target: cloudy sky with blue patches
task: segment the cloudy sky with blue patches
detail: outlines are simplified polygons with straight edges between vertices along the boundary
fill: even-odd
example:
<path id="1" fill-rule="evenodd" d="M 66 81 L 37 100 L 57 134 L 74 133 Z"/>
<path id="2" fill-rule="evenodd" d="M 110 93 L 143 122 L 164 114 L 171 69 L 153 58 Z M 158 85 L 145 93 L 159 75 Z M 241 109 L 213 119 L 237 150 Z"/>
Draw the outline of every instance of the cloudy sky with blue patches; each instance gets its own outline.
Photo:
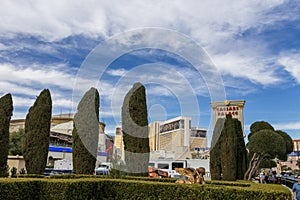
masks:
<path id="1" fill-rule="evenodd" d="M 227 99 L 246 99 L 244 114 L 246 135 L 249 131 L 249 125 L 256 121 L 267 121 L 277 129 L 284 130 L 295 139 L 300 139 L 300 108 L 299 103 L 300 89 L 300 3 L 295 0 L 237 1 L 220 1 L 216 0 L 204 1 L 134 1 L 127 2 L 86 0 L 88 1 L 45 1 L 29 0 L 25 1 L 3 0 L 0 7 L 0 96 L 10 92 L 13 96 L 14 106 L 14 119 L 25 117 L 29 108 L 42 89 L 49 88 L 52 94 L 53 106 L 53 114 L 67 113 L 76 111 L 77 101 L 73 98 L 75 85 L 79 80 L 80 68 L 92 50 L 107 40 L 128 31 L 152 27 L 170 30 L 184 35 L 199 44 L 219 72 L 224 86 Z M 120 111 L 124 95 L 136 80 L 146 85 L 149 121 L 159 121 L 168 119 L 182 114 L 193 117 L 192 125 L 209 128 L 211 119 L 211 95 L 205 80 L 189 62 L 175 52 L 170 52 L 159 49 L 144 48 L 130 52 L 115 58 L 98 80 L 94 80 L 101 97 L 100 118 L 107 124 L 106 133 L 113 134 L 115 126 L 120 123 Z M 162 35 L 160 39 L 169 40 L 175 49 L 177 41 L 169 35 Z"/>

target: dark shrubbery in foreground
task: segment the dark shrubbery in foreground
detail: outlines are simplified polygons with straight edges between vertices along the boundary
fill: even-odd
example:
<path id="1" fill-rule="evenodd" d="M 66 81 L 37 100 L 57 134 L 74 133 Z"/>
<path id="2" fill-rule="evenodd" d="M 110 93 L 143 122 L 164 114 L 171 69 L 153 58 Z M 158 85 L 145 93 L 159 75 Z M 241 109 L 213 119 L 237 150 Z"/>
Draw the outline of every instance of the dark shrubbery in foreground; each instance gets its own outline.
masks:
<path id="1" fill-rule="evenodd" d="M 204 185 L 188 185 L 163 182 L 158 182 L 153 179 L 146 179 L 144 176 L 144 181 L 140 180 L 111 179 L 109 178 L 86 178 L 66 179 L 28 178 L 0 179 L 0 199 L 53 199 L 57 200 L 62 199 L 133 199 L 203 199 L 228 199 L 232 200 L 237 199 L 261 200 L 274 199 L 291 199 L 291 194 L 289 190 L 280 185 L 258 184 L 247 182 L 238 182 L 210 181 Z M 171 181 L 173 179 L 164 179 Z"/>
<path id="2" fill-rule="evenodd" d="M 146 98 L 145 87 L 140 83 L 135 83 L 133 86 L 125 96 L 122 108 L 122 127 L 124 147 L 125 155 L 125 159 L 127 175 L 136 176 L 148 176 L 148 168 L 150 152 L 148 132 L 148 119 Z"/>
<path id="3" fill-rule="evenodd" d="M 94 170 L 96 162 L 98 141 L 99 129 L 99 103 L 100 99 L 99 94 L 97 89 L 93 88 L 86 92 L 79 103 L 77 107 L 77 112 L 74 117 L 74 121 L 72 135 L 72 143 L 73 169 L 76 174 L 92 174 Z"/>
<path id="4" fill-rule="evenodd" d="M 23 154 L 25 162 L 27 173 L 32 174 L 43 174 L 45 168 L 47 163 L 47 159 L 50 137 L 50 131 L 52 111 L 52 103 L 50 91 L 48 89 L 44 89 L 37 98 L 32 107 L 31 106 L 27 115 L 26 114 L 25 127 L 25 131 L 23 143 Z"/>
<path id="5" fill-rule="evenodd" d="M 8 177 L 7 158 L 9 150 L 9 130 L 10 120 L 12 115 L 13 109 L 13 104 L 11 94 L 7 94 L 0 98 L 0 153 L 0 177 Z"/>

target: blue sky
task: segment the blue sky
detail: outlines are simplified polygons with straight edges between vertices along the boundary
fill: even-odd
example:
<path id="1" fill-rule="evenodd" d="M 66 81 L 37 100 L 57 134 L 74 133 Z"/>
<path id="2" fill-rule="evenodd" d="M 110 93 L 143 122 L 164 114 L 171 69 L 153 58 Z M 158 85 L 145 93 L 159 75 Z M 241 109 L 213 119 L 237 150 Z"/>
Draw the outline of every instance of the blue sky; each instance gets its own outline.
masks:
<path id="1" fill-rule="evenodd" d="M 209 59 L 221 78 L 227 99 L 246 99 L 244 114 L 246 136 L 249 132 L 249 125 L 256 121 L 267 121 L 277 129 L 284 130 L 295 139 L 299 139 L 300 121 L 300 107 L 297 102 L 300 95 L 300 5 L 298 1 L 271 0 L 267 1 L 171 1 L 131 1 L 130 3 L 113 1 L 15 1 L 3 0 L 0 9 L 0 96 L 10 92 L 13 96 L 14 106 L 14 118 L 24 118 L 29 108 L 42 89 L 49 88 L 52 94 L 53 106 L 53 114 L 68 113 L 76 110 L 77 101 L 73 94 L 80 81 L 87 82 L 87 88 L 91 86 L 97 87 L 101 97 L 100 119 L 107 124 L 106 133 L 113 133 L 116 124 L 120 123 L 120 111 L 123 97 L 135 81 L 139 81 L 146 85 L 149 121 L 165 120 L 183 114 L 193 117 L 193 125 L 208 128 L 211 120 L 210 102 L 212 101 L 211 90 L 207 88 L 208 83 L 189 61 L 179 53 L 178 46 L 183 48 L 172 34 L 161 35 L 161 37 L 150 37 L 147 27 L 157 28 L 183 35 L 201 47 L 199 52 L 190 51 L 191 55 L 198 53 Z M 151 48 L 134 49 L 115 58 L 102 74 L 87 74 L 94 77 L 80 77 L 80 72 L 92 51 L 111 38 L 117 37 L 124 39 L 124 33 L 144 29 L 150 43 L 159 43 L 160 40 L 169 42 L 174 51 Z M 106 58 L 105 51 L 98 59 Z"/>

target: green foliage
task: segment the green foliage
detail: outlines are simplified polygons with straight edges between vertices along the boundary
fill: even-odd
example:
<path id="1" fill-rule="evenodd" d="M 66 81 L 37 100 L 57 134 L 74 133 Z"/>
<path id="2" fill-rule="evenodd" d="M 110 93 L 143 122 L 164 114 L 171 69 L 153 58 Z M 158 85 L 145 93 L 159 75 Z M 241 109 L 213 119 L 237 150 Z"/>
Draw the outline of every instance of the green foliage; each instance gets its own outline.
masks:
<path id="1" fill-rule="evenodd" d="M 116 179 L 84 178 L 80 179 L 39 179 L 28 178 L 24 179 L 14 179 L 0 180 L 0 189 L 1 187 L 0 199 L 50 199 L 60 200 L 65 199 L 75 200 L 80 199 L 167 199 L 197 199 L 201 200 L 212 199 L 229 199 L 234 200 L 241 199 L 256 200 L 258 199 L 263 200 L 272 199 L 276 200 L 283 199 L 291 199 L 291 194 L 288 189 L 280 185 L 276 185 L 248 183 L 228 182 L 224 181 L 220 182 L 211 182 L 210 184 L 200 185 L 189 185 L 157 182 L 153 181 L 147 181 Z"/>
<path id="2" fill-rule="evenodd" d="M 24 168 L 21 168 L 19 172 L 21 174 L 25 174 L 26 172 Z"/>
<path id="3" fill-rule="evenodd" d="M 121 178 L 125 177 L 126 173 L 125 174 L 126 168 L 126 166 L 121 159 L 121 156 L 118 155 L 117 151 L 115 151 L 112 158 L 111 157 L 111 161 L 112 165 L 109 173 L 109 177 L 114 178 Z"/>
<path id="4" fill-rule="evenodd" d="M 250 140 L 250 137 L 255 133 L 261 130 L 266 129 L 274 131 L 274 130 L 273 126 L 268 123 L 269 122 L 261 121 L 256 121 L 258 122 L 254 122 L 250 127 L 250 134 L 248 136 L 248 140 Z"/>
<path id="5" fill-rule="evenodd" d="M 24 156 L 27 173 L 32 174 L 43 174 L 47 161 L 48 150 L 50 137 L 50 131 L 52 108 L 52 102 L 50 92 L 48 89 L 44 89 L 37 98 L 32 107 L 30 107 L 29 111 L 26 117 L 25 124 L 25 131 L 23 143 L 23 156 Z"/>
<path id="6" fill-rule="evenodd" d="M 261 163 L 264 162 L 269 162 L 264 160 L 277 158 L 281 160 L 287 160 L 287 155 L 293 151 L 293 143 L 291 138 L 288 134 L 284 132 L 279 130 L 275 130 L 269 123 L 263 121 L 259 121 L 252 124 L 250 128 L 251 132 L 248 137 L 249 141 L 247 147 L 249 151 L 249 155 L 250 159 L 248 170 L 245 174 L 245 179 L 246 177 L 249 181 L 251 177 L 253 177 L 255 173 L 258 169 L 261 164 L 263 166 L 268 163 Z"/>
<path id="7" fill-rule="evenodd" d="M 281 136 L 284 140 L 286 144 L 285 147 L 286 145 L 286 152 L 283 152 L 283 154 L 279 155 L 278 156 L 279 159 L 282 160 L 286 161 L 287 159 L 287 154 L 291 153 L 292 152 L 294 147 L 292 138 L 285 132 L 284 132 L 280 130 L 276 130 L 275 132 Z"/>
<path id="8" fill-rule="evenodd" d="M 280 157 L 285 154 L 286 154 L 286 143 L 284 139 L 284 138 L 274 131 L 270 129 L 263 129 L 259 131 L 254 133 L 249 140 L 247 147 L 251 156 L 249 166 L 245 174 L 244 178 L 250 180 L 254 175 L 258 169 L 260 163 L 267 159 L 273 159 L 279 157 Z"/>
<path id="9" fill-rule="evenodd" d="M 265 155 L 266 158 L 274 159 L 277 155 L 280 155 L 286 152 L 286 146 L 285 142 L 281 136 L 272 130 L 264 129 L 257 132 L 252 136 L 247 145 L 248 150 L 251 152 L 256 152 L 254 153 Z"/>
<path id="10" fill-rule="evenodd" d="M 78 110 L 74 118 L 74 125 L 72 135 L 72 145 L 73 167 L 76 174 L 91 174 L 94 172 L 96 161 L 98 143 L 99 127 L 99 94 L 96 88 L 92 88 L 85 93 L 78 105 Z"/>
<path id="11" fill-rule="evenodd" d="M 24 129 L 20 129 L 17 131 L 11 132 L 10 134 L 9 151 L 9 155 L 23 155 L 22 148 L 22 139 L 24 135 Z"/>
<path id="12" fill-rule="evenodd" d="M 17 168 L 16 167 L 12 167 L 10 171 L 11 173 L 11 177 L 16 177 L 17 172 Z"/>
<path id="13" fill-rule="evenodd" d="M 243 179 L 244 174 L 246 170 L 247 159 L 247 155 L 241 124 L 239 120 L 235 119 L 230 115 L 227 115 L 224 125 L 222 129 L 221 134 L 216 144 L 213 148 L 211 152 L 211 174 L 213 170 L 212 178 L 217 180 L 221 178 L 220 176 L 221 172 L 223 176 L 222 179 L 225 180 L 232 180 Z"/>
<path id="14" fill-rule="evenodd" d="M 13 109 L 13 104 L 11 94 L 7 94 L 0 98 L 0 177 L 4 177 L 8 176 L 7 169 L 7 161 L 9 149 L 9 130 L 10 120 L 12 115 Z"/>
<path id="15" fill-rule="evenodd" d="M 210 167 L 211 179 L 214 180 L 220 180 L 221 178 L 222 171 L 221 156 L 220 144 L 219 139 L 222 132 L 223 126 L 224 128 L 225 119 L 221 118 L 220 117 L 217 121 L 213 131 L 212 142 L 210 153 Z"/>
<path id="16" fill-rule="evenodd" d="M 273 160 L 269 159 L 265 159 L 267 160 L 264 160 L 260 163 L 259 168 L 272 168 L 277 166 L 277 163 Z"/>
<path id="17" fill-rule="evenodd" d="M 148 121 L 146 100 L 145 87 L 140 83 L 135 83 L 130 91 L 126 95 L 123 103 L 122 110 L 122 122 L 123 138 L 125 154 L 125 158 L 126 168 L 128 175 L 141 176 L 148 176 L 148 167 L 150 147 L 149 146 L 148 125 Z"/>
<path id="18" fill-rule="evenodd" d="M 45 175 L 39 174 L 21 174 L 21 173 L 16 177 L 19 178 L 45 178 Z"/>

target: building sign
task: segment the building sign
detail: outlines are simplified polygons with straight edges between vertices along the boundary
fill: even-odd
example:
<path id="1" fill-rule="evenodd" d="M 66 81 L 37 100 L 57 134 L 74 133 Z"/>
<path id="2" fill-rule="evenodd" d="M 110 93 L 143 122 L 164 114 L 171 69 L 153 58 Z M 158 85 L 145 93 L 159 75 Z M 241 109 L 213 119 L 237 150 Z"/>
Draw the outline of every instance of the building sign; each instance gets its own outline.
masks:
<path id="1" fill-rule="evenodd" d="M 160 127 L 160 133 L 161 133 L 177 129 L 179 129 L 180 125 L 180 120 L 178 120 L 176 121 L 162 125 Z"/>
<path id="2" fill-rule="evenodd" d="M 191 130 L 191 137 L 197 137 L 206 138 L 206 130 Z"/>
<path id="3" fill-rule="evenodd" d="M 245 100 L 226 100 L 222 102 L 212 102 L 210 103 L 212 108 L 213 114 L 213 122 L 212 127 L 215 127 L 217 120 L 221 118 L 225 118 L 227 116 L 225 115 L 230 115 L 234 118 L 239 120 L 241 123 L 243 132 L 244 134 L 244 122 L 243 109 L 245 104 Z M 245 133 L 244 136 L 245 138 Z"/>
<path id="4" fill-rule="evenodd" d="M 287 155 L 290 156 L 300 156 L 300 151 L 294 151 L 289 154 Z"/>
<path id="5" fill-rule="evenodd" d="M 237 106 L 221 106 L 216 108 L 218 118 L 219 117 L 223 117 L 223 116 L 225 117 L 227 115 L 238 116 L 239 114 L 238 109 L 239 111 L 239 107 Z"/>

